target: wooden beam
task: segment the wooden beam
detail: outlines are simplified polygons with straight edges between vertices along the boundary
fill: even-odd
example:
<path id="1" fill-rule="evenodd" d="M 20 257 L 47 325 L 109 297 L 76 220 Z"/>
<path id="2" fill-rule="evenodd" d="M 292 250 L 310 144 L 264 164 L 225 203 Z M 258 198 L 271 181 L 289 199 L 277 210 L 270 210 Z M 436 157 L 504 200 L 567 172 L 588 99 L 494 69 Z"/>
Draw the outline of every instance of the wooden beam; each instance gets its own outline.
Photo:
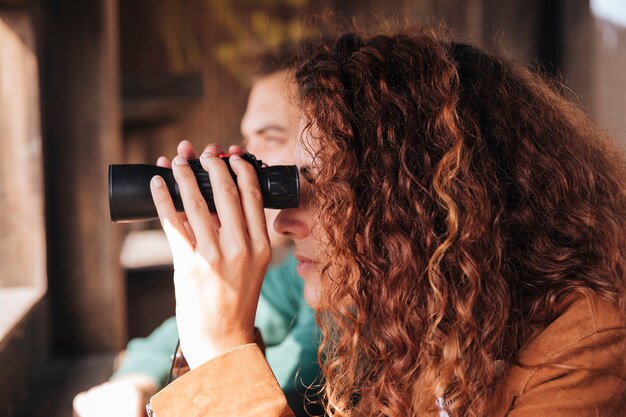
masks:
<path id="1" fill-rule="evenodd" d="M 185 74 L 157 75 L 122 75 L 122 99 L 123 121 L 124 129 L 143 127 L 152 128 L 157 125 L 174 121 L 183 117 L 188 113 L 191 107 L 202 99 L 203 93 L 203 82 L 201 73 L 194 72 Z"/>
<path id="2" fill-rule="evenodd" d="M 27 12 L 20 10 L 0 11 L 0 142 L 3 154 L 3 161 L 0 165 L 0 248 L 0 287 L 33 286 L 45 288 L 45 255 L 44 206 L 40 124 L 39 117 L 39 96 L 37 63 L 32 22 Z"/>
<path id="3" fill-rule="evenodd" d="M 72 353 L 121 348 L 125 337 L 125 296 L 123 276 L 119 263 L 120 227 L 109 223 L 107 165 L 121 160 L 121 140 L 117 24 L 117 2 L 113 0 L 60 0 L 56 1 L 38 0 L 36 4 L 40 61 L 41 65 L 42 111 L 47 199 L 47 233 L 49 288 L 53 317 L 53 342 L 57 352 Z"/>
<path id="4" fill-rule="evenodd" d="M 35 303 L 10 332 L 0 340 L 0 368 L 3 372 L 0 376 L 0 417 L 12 417 L 26 415 L 21 413 L 27 406 L 33 397 L 29 397 L 30 387 L 36 375 L 43 366 L 48 358 L 48 327 L 46 298 Z"/>

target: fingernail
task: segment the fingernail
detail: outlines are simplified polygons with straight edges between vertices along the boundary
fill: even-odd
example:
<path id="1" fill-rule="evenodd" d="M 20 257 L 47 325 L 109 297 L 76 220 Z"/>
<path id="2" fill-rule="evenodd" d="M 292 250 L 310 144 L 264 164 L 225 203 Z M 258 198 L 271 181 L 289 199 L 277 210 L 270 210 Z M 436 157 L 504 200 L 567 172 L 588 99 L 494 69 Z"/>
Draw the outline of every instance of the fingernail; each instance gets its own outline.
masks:
<path id="1" fill-rule="evenodd" d="M 238 160 L 242 159 L 241 158 L 240 156 L 236 155 L 232 155 L 230 158 L 231 161 Z"/>
<path id="2" fill-rule="evenodd" d="M 165 184 L 164 183 L 163 179 L 159 176 L 154 176 L 151 181 L 154 186 L 157 187 L 161 187 Z"/>
<path id="3" fill-rule="evenodd" d="M 207 159 L 214 156 L 213 155 L 213 154 L 207 151 L 208 152 L 204 152 L 201 156 L 202 159 Z"/>
<path id="4" fill-rule="evenodd" d="M 174 162 L 177 165 L 186 165 L 188 164 L 187 160 L 183 157 L 179 155 L 175 157 Z"/>

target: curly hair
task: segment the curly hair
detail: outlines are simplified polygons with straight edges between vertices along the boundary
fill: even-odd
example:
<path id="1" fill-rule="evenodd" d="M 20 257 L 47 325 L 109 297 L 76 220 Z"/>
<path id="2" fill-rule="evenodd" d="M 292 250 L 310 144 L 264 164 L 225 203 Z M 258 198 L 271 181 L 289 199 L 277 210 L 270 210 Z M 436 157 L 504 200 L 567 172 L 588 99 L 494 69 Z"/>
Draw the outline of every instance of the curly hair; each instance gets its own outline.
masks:
<path id="1" fill-rule="evenodd" d="M 563 93 L 564 89 L 521 66 L 430 30 L 422 29 L 367 38 L 345 34 L 332 45 L 323 43 L 296 73 L 309 136 L 314 138 L 312 181 L 320 224 L 327 242 L 327 263 L 323 269 L 319 319 L 324 338 L 320 351 L 323 362 L 325 408 L 330 416 L 349 416 L 358 402 L 374 416 L 438 415 L 437 401 L 445 399 L 447 411 L 454 416 L 488 416 L 503 376 L 497 364 L 502 360 L 513 364 L 521 347 L 559 315 L 559 301 L 578 290 L 591 289 L 606 299 L 624 306 L 626 237 L 626 167 L 617 146 Z"/>

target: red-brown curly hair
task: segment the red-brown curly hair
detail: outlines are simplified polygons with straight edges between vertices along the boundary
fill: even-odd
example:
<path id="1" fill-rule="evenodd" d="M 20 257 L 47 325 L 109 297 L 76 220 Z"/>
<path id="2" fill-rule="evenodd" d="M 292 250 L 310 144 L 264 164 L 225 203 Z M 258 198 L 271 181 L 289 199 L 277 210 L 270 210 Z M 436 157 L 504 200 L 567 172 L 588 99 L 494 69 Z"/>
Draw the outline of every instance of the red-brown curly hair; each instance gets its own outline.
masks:
<path id="1" fill-rule="evenodd" d="M 520 347 L 558 316 L 557 303 L 565 296 L 582 289 L 592 289 L 606 299 L 623 305 L 626 246 L 626 168 L 618 150 L 576 105 L 565 99 L 558 88 L 521 66 L 425 29 L 396 34 L 362 38 L 352 34 L 341 36 L 334 45 L 322 45 L 296 72 L 303 108 L 309 120 L 309 134 L 315 138 L 312 182 L 321 226 L 328 241 L 327 264 L 323 271 L 320 324 L 325 337 L 321 348 L 327 413 L 334 416 L 347 416 L 359 401 L 375 416 L 437 415 L 436 398 L 445 398 L 451 416 L 488 416 L 501 376 L 496 361 L 514 362 Z"/>

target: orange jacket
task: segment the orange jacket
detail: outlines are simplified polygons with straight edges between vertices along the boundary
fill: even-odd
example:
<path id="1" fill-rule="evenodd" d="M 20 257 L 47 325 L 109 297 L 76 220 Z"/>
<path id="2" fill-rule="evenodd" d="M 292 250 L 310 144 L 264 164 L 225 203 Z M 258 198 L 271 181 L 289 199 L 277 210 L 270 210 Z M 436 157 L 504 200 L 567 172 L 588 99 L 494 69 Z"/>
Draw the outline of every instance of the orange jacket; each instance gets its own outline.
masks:
<path id="1" fill-rule="evenodd" d="M 535 417 L 539 416 L 562 417 L 609 417 L 626 416 L 626 316 L 616 305 L 604 301 L 591 290 L 568 298 L 564 303 L 565 312 L 520 351 L 518 360 L 523 366 L 509 366 L 504 382 L 503 396 L 496 399 L 498 407 L 493 417 Z M 210 361 L 178 379 L 150 399 L 154 417 L 214 417 L 218 416 L 263 417 L 293 417 L 292 413 L 259 347 L 254 343 L 234 349 Z"/>

